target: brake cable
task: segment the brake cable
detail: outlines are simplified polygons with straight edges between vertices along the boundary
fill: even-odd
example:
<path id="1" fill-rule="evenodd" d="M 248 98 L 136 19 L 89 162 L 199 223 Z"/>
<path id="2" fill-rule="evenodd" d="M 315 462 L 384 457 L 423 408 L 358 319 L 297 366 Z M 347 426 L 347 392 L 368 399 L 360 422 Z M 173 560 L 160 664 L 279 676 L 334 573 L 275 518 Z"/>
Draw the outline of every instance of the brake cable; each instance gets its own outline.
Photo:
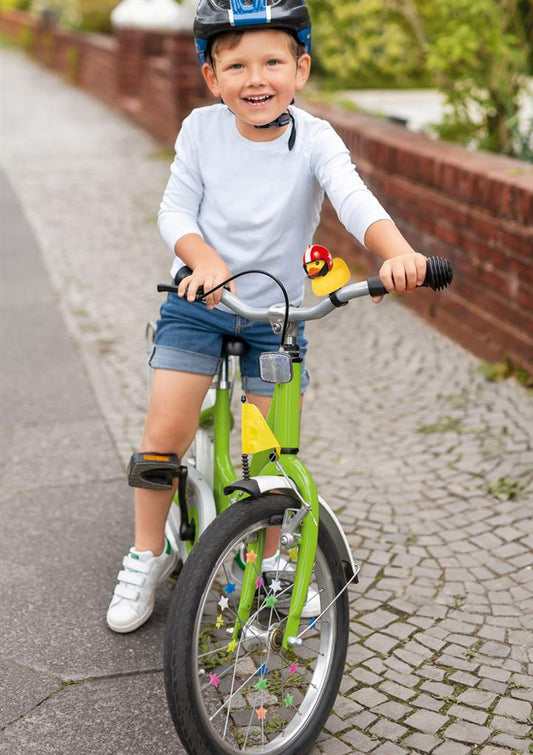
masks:
<path id="1" fill-rule="evenodd" d="M 220 288 L 225 286 L 230 282 L 238 278 L 248 274 L 262 274 L 272 279 L 280 288 L 283 294 L 285 306 L 285 309 L 281 340 L 282 345 L 284 346 L 286 334 L 288 328 L 289 308 L 290 307 L 288 295 L 285 287 L 282 282 L 270 273 L 262 270 L 251 269 L 234 275 L 216 286 L 209 291 L 198 294 L 197 292 L 197 297 L 200 301 L 204 299 Z"/>

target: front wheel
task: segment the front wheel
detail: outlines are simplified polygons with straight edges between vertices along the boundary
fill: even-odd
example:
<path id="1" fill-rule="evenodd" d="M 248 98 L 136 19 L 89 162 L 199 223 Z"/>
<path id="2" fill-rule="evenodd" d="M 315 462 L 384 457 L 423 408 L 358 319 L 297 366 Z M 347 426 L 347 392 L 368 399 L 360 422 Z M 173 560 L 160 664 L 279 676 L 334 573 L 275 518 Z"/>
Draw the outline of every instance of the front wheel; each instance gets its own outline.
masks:
<path id="1" fill-rule="evenodd" d="M 303 755 L 311 749 L 334 704 L 344 669 L 349 629 L 348 600 L 344 570 L 334 544 L 326 529 L 320 526 L 313 576 L 308 596 L 316 616 L 310 617 L 305 605 L 297 636 L 298 642 L 285 650 L 282 640 L 295 569 L 296 550 L 278 553 L 265 561 L 257 572 L 256 593 L 250 616 L 235 640 L 233 629 L 238 618 L 239 594 L 248 544 L 258 541 L 267 527 L 280 525 L 286 508 L 296 508 L 294 498 L 270 493 L 257 501 L 236 503 L 222 513 L 204 534 L 185 564 L 171 601 L 165 643 L 165 683 L 170 710 L 176 729 L 187 752 L 193 755 L 228 755 L 242 751 L 275 755 Z"/>

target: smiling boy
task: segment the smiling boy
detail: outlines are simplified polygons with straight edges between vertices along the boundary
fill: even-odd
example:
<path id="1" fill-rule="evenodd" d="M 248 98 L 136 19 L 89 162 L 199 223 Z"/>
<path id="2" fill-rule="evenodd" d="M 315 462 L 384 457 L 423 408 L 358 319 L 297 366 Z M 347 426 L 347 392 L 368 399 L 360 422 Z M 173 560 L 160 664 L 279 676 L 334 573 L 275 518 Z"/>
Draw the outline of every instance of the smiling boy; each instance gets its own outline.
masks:
<path id="1" fill-rule="evenodd" d="M 280 343 L 267 323 L 252 323 L 230 313 L 220 303 L 220 290 L 210 295 L 205 304 L 193 303 L 200 285 L 207 291 L 243 270 L 259 267 L 284 281 L 292 305 L 301 304 L 305 277 L 300 260 L 318 225 L 323 198 L 326 193 L 348 231 L 385 261 L 379 273 L 387 289 L 401 292 L 413 289 L 425 279 L 426 259 L 411 248 L 389 216 L 358 175 L 345 145 L 329 124 L 292 105 L 295 93 L 305 87 L 310 71 L 310 18 L 302 0 L 199 0 L 195 25 L 195 39 L 206 85 L 222 104 L 196 109 L 184 120 L 176 144 L 176 155 L 159 213 L 159 230 L 175 255 L 172 276 L 186 263 L 193 273 L 180 283 L 179 290 L 163 303 L 150 363 L 153 370 L 152 389 L 140 451 L 183 455 L 195 435 L 202 401 L 217 370 L 224 336 L 240 336 L 250 348 L 241 361 L 242 384 L 249 400 L 265 413 L 274 387 L 259 378 L 258 357 L 262 351 L 275 351 Z M 145 623 L 153 611 L 155 590 L 174 568 L 177 559 L 164 535 L 164 527 L 173 492 L 146 487 L 135 489 L 135 545 L 125 557 L 107 615 L 108 626 L 116 632 L 130 632 Z M 276 285 L 265 276 L 240 277 L 237 292 L 244 302 L 267 307 L 280 299 Z M 299 339 L 300 354 L 304 359 L 307 344 L 301 327 Z M 302 386 L 304 390 L 310 379 L 304 369 Z"/>

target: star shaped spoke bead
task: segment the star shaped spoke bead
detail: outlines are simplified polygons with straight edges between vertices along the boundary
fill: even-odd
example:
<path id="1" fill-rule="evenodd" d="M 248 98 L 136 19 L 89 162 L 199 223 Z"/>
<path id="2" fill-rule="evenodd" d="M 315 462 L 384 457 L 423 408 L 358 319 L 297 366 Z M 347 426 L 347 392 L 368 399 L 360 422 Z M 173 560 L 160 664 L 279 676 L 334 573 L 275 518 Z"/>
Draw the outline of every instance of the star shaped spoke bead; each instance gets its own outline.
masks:
<path id="1" fill-rule="evenodd" d="M 265 720 L 267 716 L 267 709 L 266 709 L 262 706 L 256 710 L 256 713 L 258 720 Z"/>
<path id="2" fill-rule="evenodd" d="M 227 597 L 222 595 L 218 603 L 220 607 L 221 611 L 224 611 L 227 607 L 228 609 L 228 604 L 229 602 Z"/>

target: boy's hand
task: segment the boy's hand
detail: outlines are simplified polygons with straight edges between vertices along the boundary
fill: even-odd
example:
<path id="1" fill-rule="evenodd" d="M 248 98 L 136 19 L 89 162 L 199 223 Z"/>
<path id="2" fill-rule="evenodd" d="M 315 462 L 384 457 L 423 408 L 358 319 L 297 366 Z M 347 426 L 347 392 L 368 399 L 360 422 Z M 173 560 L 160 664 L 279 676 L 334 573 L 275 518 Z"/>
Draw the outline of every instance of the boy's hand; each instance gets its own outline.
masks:
<path id="1" fill-rule="evenodd" d="M 182 280 L 178 288 L 178 295 L 182 297 L 186 297 L 187 301 L 194 302 L 199 288 L 202 287 L 206 293 L 231 277 L 231 271 L 217 254 L 217 258 L 213 258 L 206 262 L 201 262 L 195 266 L 192 274 L 186 278 Z M 222 287 L 210 295 L 205 300 L 208 308 L 212 309 L 219 303 L 223 289 Z M 232 293 L 236 293 L 234 282 L 232 281 L 227 285 Z"/>
<path id="2" fill-rule="evenodd" d="M 379 275 L 382 282 L 389 292 L 394 291 L 399 294 L 410 292 L 423 284 L 426 273 L 427 261 L 425 256 L 419 253 L 414 252 L 400 255 L 386 260 L 382 265 L 380 269 Z M 374 302 L 380 302 L 383 297 L 373 297 Z"/>
<path id="3" fill-rule="evenodd" d="M 232 273 L 224 261 L 214 248 L 207 244 L 200 235 L 192 233 L 180 238 L 175 245 L 175 252 L 178 257 L 193 270 L 192 274 L 181 281 L 178 288 L 178 295 L 185 298 L 190 302 L 194 302 L 199 288 L 203 287 L 204 292 L 208 292 L 231 277 Z M 223 289 L 222 287 L 205 299 L 207 307 L 212 310 L 220 301 Z M 236 293 L 235 285 L 232 280 L 228 285 L 230 292 Z"/>

